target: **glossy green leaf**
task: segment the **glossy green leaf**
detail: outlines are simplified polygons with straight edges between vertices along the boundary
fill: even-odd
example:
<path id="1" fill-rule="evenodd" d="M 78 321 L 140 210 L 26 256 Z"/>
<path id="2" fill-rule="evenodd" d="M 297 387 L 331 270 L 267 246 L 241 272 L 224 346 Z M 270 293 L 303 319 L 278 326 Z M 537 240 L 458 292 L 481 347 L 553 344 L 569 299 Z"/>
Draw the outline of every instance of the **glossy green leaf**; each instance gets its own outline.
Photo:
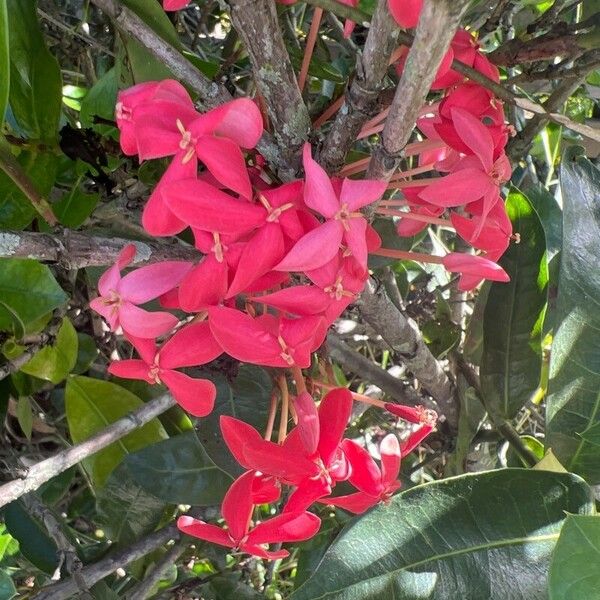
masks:
<path id="1" fill-rule="evenodd" d="M 20 500 L 16 500 L 9 504 L 4 510 L 4 519 L 8 531 L 19 543 L 20 553 L 38 568 L 47 573 L 53 573 L 58 564 L 57 546 L 41 523 L 29 515 Z"/>
<path id="2" fill-rule="evenodd" d="M 0 563 L 4 558 L 5 556 L 9 557 L 15 554 L 18 550 L 18 544 L 17 540 L 12 537 L 8 532 L 4 523 L 0 523 Z"/>
<path id="3" fill-rule="evenodd" d="M 140 486 L 160 499 L 168 502 L 201 506 L 219 505 L 232 481 L 230 476 L 214 464 L 202 446 L 195 432 L 189 431 L 152 445 L 127 456 L 124 462 L 130 475 Z"/>
<path id="4" fill-rule="evenodd" d="M 109 476 L 104 487 L 99 490 L 96 501 L 97 514 L 96 519 L 110 541 L 130 544 L 153 530 L 158 526 L 165 511 L 165 502 L 145 490 L 134 481 L 125 465 L 121 464 Z"/>
<path id="5" fill-rule="evenodd" d="M 70 192 L 64 195 L 60 200 L 53 204 L 53 211 L 61 223 L 67 227 L 75 229 L 81 226 L 92 213 L 99 201 L 99 195 L 96 193 L 89 193 L 82 191 L 76 183 Z"/>
<path id="6" fill-rule="evenodd" d="M 514 190 L 508 197 L 506 205 L 515 233 L 520 235 L 520 244 L 512 243 L 500 262 L 511 278 L 510 283 L 492 283 L 485 308 L 484 319 L 483 351 L 480 369 L 482 393 L 488 410 L 496 416 L 508 419 L 513 418 L 538 386 L 541 368 L 541 320 L 546 303 L 547 287 L 547 265 L 545 255 L 546 245 L 544 231 L 537 215 L 526 197 Z"/>
<path id="7" fill-rule="evenodd" d="M 26 396 L 20 396 L 17 402 L 17 411 L 16 409 L 18 424 L 28 440 L 31 440 L 33 424 L 33 418 L 31 402 L 30 398 Z"/>
<path id="8" fill-rule="evenodd" d="M 10 77 L 10 63 L 9 24 L 7 6 L 7 0 L 0 0 L 0 123 L 3 122 L 9 97 Z"/>
<path id="9" fill-rule="evenodd" d="M 381 505 L 349 523 L 326 553 L 313 576 L 290 597 L 294 600 L 378 600 L 383 599 L 408 600 L 504 600 L 515 597 L 541 600 L 547 597 L 547 573 L 552 550 L 558 538 L 566 513 L 591 514 L 594 510 L 590 489 L 581 479 L 573 475 L 518 469 L 506 469 L 466 475 L 417 486 L 394 497 L 388 506 Z"/>
<path id="10" fill-rule="evenodd" d="M 42 317 L 64 303 L 67 299 L 66 295 L 57 283 L 48 267 L 30 259 L 0 259 L 0 295 L 3 303 L 9 306 L 18 315 L 22 322 L 26 325 Z M 0 330 L 8 331 L 12 329 L 13 319 L 10 314 L 4 307 L 0 306 Z"/>
<path id="11" fill-rule="evenodd" d="M 198 433 L 201 444 L 215 464 L 228 473 L 236 477 L 244 471 L 235 460 L 228 450 L 223 440 L 219 424 L 220 415 L 229 415 L 241 419 L 259 430 L 263 431 L 267 423 L 271 392 L 273 385 L 272 379 L 266 370 L 252 365 L 241 365 L 238 374 L 231 382 L 221 375 L 213 379 L 217 388 L 217 396 L 214 410 L 199 422 Z"/>
<path id="12" fill-rule="evenodd" d="M 600 516 L 568 515 L 564 524 L 554 551 L 550 567 L 549 584 L 550 600 L 579 600 L 597 598 L 600 590 Z"/>
<path id="13" fill-rule="evenodd" d="M 86 372 L 97 357 L 99 352 L 94 338 L 87 334 L 78 332 L 77 334 L 78 342 L 78 351 L 75 365 L 71 371 L 75 374 L 82 374 Z"/>
<path id="14" fill-rule="evenodd" d="M 120 386 L 110 382 L 81 376 L 72 376 L 67 381 L 65 393 L 65 405 L 70 434 L 74 444 L 83 441 L 125 415 L 142 406 L 142 401 L 136 396 Z M 118 464 L 130 453 L 168 437 L 158 418 L 153 420 L 83 461 L 84 466 L 95 484 L 101 487 Z"/>
<path id="15" fill-rule="evenodd" d="M 95 125 L 94 120 L 96 116 L 109 120 L 114 120 L 114 115 L 119 79 L 119 74 L 117 68 L 113 67 L 106 72 L 91 88 L 81 102 L 80 117 L 81 122 L 84 127 L 94 127 L 94 129 L 102 128 L 106 131 L 111 130 L 116 131 L 116 127 L 104 125 Z"/>
<path id="16" fill-rule="evenodd" d="M 11 116 L 9 122 L 19 136 L 55 144 L 61 111 L 62 97 L 62 82 L 59 64 L 47 48 L 40 27 L 36 12 L 37 4 L 35 0 L 24 2 L 20 0 L 7 0 L 10 37 L 10 86 L 9 101 Z"/>
<path id="17" fill-rule="evenodd" d="M 580 474 L 593 484 L 600 483 L 600 436 L 594 435 L 600 428 L 600 293 L 600 204 L 597 199 L 600 186 L 600 171 L 588 160 L 578 154 L 577 149 L 571 149 L 564 156 L 561 171 L 561 185 L 563 201 L 563 222 L 564 242 L 561 254 L 560 274 L 556 314 L 556 328 L 551 353 L 549 392 L 547 403 L 547 447 L 551 448 L 560 462 L 569 470 Z"/>
<path id="18" fill-rule="evenodd" d="M 78 341 L 77 332 L 68 318 L 64 318 L 53 344 L 45 347 L 38 351 L 21 369 L 24 373 L 52 382 L 51 383 L 57 384 L 64 380 L 75 366 L 77 358 L 78 348 Z"/>
<path id="19" fill-rule="evenodd" d="M 182 47 L 179 37 L 171 21 L 159 3 L 149 2 L 146 0 L 123 0 L 122 3 L 134 12 L 148 25 L 166 41 L 178 49 Z"/>

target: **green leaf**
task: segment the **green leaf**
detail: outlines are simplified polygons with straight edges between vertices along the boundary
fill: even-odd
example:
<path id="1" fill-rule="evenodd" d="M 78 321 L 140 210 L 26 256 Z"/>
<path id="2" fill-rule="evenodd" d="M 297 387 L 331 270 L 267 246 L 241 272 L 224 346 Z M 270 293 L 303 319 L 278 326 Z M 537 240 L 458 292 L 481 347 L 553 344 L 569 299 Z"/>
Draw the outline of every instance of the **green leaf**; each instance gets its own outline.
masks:
<path id="1" fill-rule="evenodd" d="M 202 446 L 195 432 L 189 431 L 147 447 L 128 456 L 124 462 L 131 477 L 144 489 L 163 501 L 201 506 L 208 506 L 220 504 L 232 480 L 230 476 L 214 464 Z"/>
<path id="2" fill-rule="evenodd" d="M 81 376 L 72 376 L 67 381 L 65 393 L 65 405 L 70 434 L 74 444 L 83 441 L 144 404 L 139 398 L 125 389 L 113 383 Z M 153 443 L 168 437 L 158 419 L 153 420 L 83 461 L 85 468 L 96 485 L 102 488 L 110 474 L 127 455 Z"/>
<path id="3" fill-rule="evenodd" d="M 75 366 L 77 358 L 78 348 L 78 340 L 77 333 L 75 329 L 68 318 L 64 318 L 58 332 L 54 343 L 39 350 L 21 369 L 24 373 L 52 382 L 51 383 L 57 384 L 64 380 Z"/>
<path id="4" fill-rule="evenodd" d="M 17 591 L 15 587 L 11 577 L 5 570 L 0 570 L 0 600 L 10 600 L 16 596 L 17 596 Z"/>
<path id="5" fill-rule="evenodd" d="M 508 197 L 506 206 L 513 225 L 514 232 L 520 235 L 520 244 L 512 243 L 500 262 L 510 277 L 510 283 L 492 283 L 484 312 L 484 331 L 481 367 L 481 383 L 483 395 L 488 411 L 496 416 L 509 419 L 514 417 L 538 386 L 541 368 L 541 320 L 546 302 L 547 286 L 547 266 L 545 255 L 546 248 L 544 231 L 538 218 L 527 198 L 519 192 L 513 190 Z"/>
<path id="6" fill-rule="evenodd" d="M 22 396 L 18 398 L 17 407 L 17 419 L 20 427 L 28 440 L 31 440 L 33 424 L 33 418 L 31 402 L 28 396 Z"/>
<path id="7" fill-rule="evenodd" d="M 217 389 L 217 396 L 214 409 L 210 414 L 199 422 L 198 433 L 200 442 L 214 463 L 224 471 L 235 477 L 239 476 L 244 471 L 232 456 L 224 443 L 219 424 L 220 415 L 230 415 L 242 420 L 261 431 L 265 428 L 267 422 L 270 403 L 270 397 L 273 383 L 267 371 L 259 367 L 251 365 L 241 365 L 237 377 L 230 383 L 223 375 L 213 379 Z"/>
<path id="8" fill-rule="evenodd" d="M 9 25 L 7 7 L 7 0 L 0 0 L 0 125 L 4 120 L 5 114 L 9 96 L 10 78 L 10 60 L 9 29 Z"/>
<path id="9" fill-rule="evenodd" d="M 37 567 L 47 573 L 53 573 L 58 565 L 57 546 L 41 524 L 28 513 L 21 502 L 17 500 L 9 504 L 4 510 L 4 519 L 8 532 L 18 541 L 21 554 Z"/>
<path id="10" fill-rule="evenodd" d="M 18 542 L 7 532 L 5 523 L 0 523 L 0 563 L 5 556 L 11 556 L 18 552 Z"/>
<path id="11" fill-rule="evenodd" d="M 81 102 L 80 119 L 83 127 L 93 127 L 97 129 L 103 128 L 106 132 L 110 130 L 116 131 L 116 127 L 112 127 L 105 125 L 94 125 L 94 119 L 95 115 L 108 120 L 114 120 L 115 105 L 118 91 L 119 75 L 117 68 L 113 67 L 106 72 L 92 87 Z"/>
<path id="12" fill-rule="evenodd" d="M 600 589 L 600 516 L 576 515 L 567 515 L 552 557 L 549 578 L 550 600 L 575 600 L 596 598 Z"/>
<path id="13" fill-rule="evenodd" d="M 561 185 L 563 201 L 563 223 L 564 241 L 561 256 L 559 286 L 555 318 L 557 328 L 553 341 L 550 366 L 549 396 L 547 402 L 547 447 L 552 449 L 558 459 L 567 469 L 584 477 L 592 484 L 600 483 L 600 446 L 596 442 L 595 432 L 600 428 L 600 295 L 600 244 L 600 205 L 597 200 L 600 187 L 600 172 L 590 161 L 579 155 L 576 148 L 568 150 L 564 157 L 561 170 Z"/>
<path id="14" fill-rule="evenodd" d="M 171 21 L 159 3 L 153 2 L 149 2 L 146 0 L 123 0 L 122 3 L 134 12 L 149 26 L 166 41 L 178 49 L 183 48 L 178 35 Z"/>
<path id="15" fill-rule="evenodd" d="M 78 342 L 78 352 L 76 362 L 72 370 L 73 374 L 82 374 L 86 372 L 97 357 L 99 352 L 94 338 L 87 334 L 78 332 L 77 334 Z"/>
<path id="16" fill-rule="evenodd" d="M 93 212 L 99 200 L 99 195 L 96 193 L 88 193 L 79 188 L 79 179 L 69 193 L 64 195 L 60 200 L 53 204 L 53 211 L 61 223 L 67 227 L 74 229 L 80 227 Z"/>
<path id="17" fill-rule="evenodd" d="M 541 600 L 547 598 L 546 579 L 551 554 L 566 513 L 592 514 L 594 510 L 590 489 L 581 479 L 573 475 L 518 469 L 505 469 L 491 472 L 465 475 L 417 486 L 394 497 L 389 505 L 380 505 L 349 523 L 326 553 L 313 576 L 291 596 L 291 600 L 379 600 L 383 599 L 410 600 L 504 600 L 515 597 Z"/>
<path id="18" fill-rule="evenodd" d="M 0 295 L 3 303 L 9 306 L 26 326 L 60 306 L 66 301 L 67 297 L 54 278 L 48 267 L 30 259 L 0 259 Z M 13 326 L 13 319 L 8 311 L 0 304 L 0 331 L 10 331 Z"/>
<path id="19" fill-rule="evenodd" d="M 7 0 L 10 40 L 10 87 L 9 102 L 11 113 L 10 125 L 15 128 L 17 135 L 55 144 L 61 111 L 62 97 L 62 82 L 59 64 L 46 47 L 36 14 L 37 2 L 33 0 L 26 2 L 19 0 Z"/>
<path id="20" fill-rule="evenodd" d="M 111 474 L 108 478 L 105 486 L 99 490 L 96 502 L 97 513 L 96 518 L 98 523 L 111 541 L 130 544 L 152 531 L 158 526 L 165 511 L 166 504 L 154 495 L 147 492 L 134 481 L 125 465 L 121 463 Z"/>

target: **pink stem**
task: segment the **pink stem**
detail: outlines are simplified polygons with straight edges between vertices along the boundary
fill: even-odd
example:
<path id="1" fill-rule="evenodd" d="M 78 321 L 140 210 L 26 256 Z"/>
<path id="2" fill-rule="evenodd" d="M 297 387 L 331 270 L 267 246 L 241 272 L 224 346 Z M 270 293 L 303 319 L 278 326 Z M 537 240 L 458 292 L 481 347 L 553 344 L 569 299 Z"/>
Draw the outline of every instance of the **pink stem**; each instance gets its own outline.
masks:
<path id="1" fill-rule="evenodd" d="M 307 39 L 305 51 L 298 79 L 298 85 L 301 91 L 302 91 L 305 85 L 308 73 L 310 63 L 314 49 L 323 13 L 323 9 L 319 7 L 316 7 L 313 12 L 313 16 L 309 32 Z"/>
<path id="2" fill-rule="evenodd" d="M 404 180 L 415 175 L 422 174 L 430 171 L 435 168 L 435 163 L 428 164 L 413 168 L 405 171 L 401 171 L 393 175 L 390 182 Z"/>
<path id="3" fill-rule="evenodd" d="M 345 95 L 342 95 L 327 108 L 313 123 L 313 128 L 318 128 L 326 122 L 340 109 L 343 104 L 345 99 Z"/>
<path id="4" fill-rule="evenodd" d="M 437 264 L 443 264 L 443 257 L 420 253 L 393 249 L 381 248 L 377 250 L 369 253 L 374 255 L 400 259 L 403 260 L 411 260 L 417 262 L 423 262 Z"/>
<path id="5" fill-rule="evenodd" d="M 439 225 L 446 227 L 453 228 L 452 222 L 450 220 L 416 213 L 392 210 L 384 208 L 377 208 L 377 214 L 388 216 L 394 216 L 427 223 Z"/>

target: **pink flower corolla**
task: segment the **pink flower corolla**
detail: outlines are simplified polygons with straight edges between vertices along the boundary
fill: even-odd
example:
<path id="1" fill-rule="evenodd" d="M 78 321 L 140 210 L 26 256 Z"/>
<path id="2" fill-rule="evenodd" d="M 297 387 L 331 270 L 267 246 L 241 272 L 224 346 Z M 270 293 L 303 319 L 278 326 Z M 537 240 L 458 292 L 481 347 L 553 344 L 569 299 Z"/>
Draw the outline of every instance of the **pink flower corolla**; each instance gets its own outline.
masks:
<path id="1" fill-rule="evenodd" d="M 276 270 L 305 272 L 319 268 L 334 258 L 343 243 L 349 252 L 357 261 L 362 268 L 366 270 L 368 249 L 367 236 L 368 223 L 359 209 L 378 200 L 386 189 L 386 183 L 381 181 L 344 179 L 337 193 L 332 181 L 326 173 L 311 156 L 311 146 L 305 143 L 303 154 L 305 174 L 304 201 L 306 206 L 324 217 L 326 221 L 303 236 L 277 266 Z"/>
<path id="2" fill-rule="evenodd" d="M 507 282 L 511 279 L 501 266 L 494 262 L 482 256 L 459 253 L 448 253 L 443 260 L 443 265 L 448 271 L 453 272 L 460 273 L 459 283 L 458 288 L 463 291 L 469 291 L 475 288 L 483 279 L 502 282 Z"/>
<path id="3" fill-rule="evenodd" d="M 419 198 L 433 205 L 447 207 L 460 206 L 483 199 L 482 223 L 498 199 L 500 186 L 510 179 L 511 169 L 508 159 L 504 153 L 494 160 L 495 145 L 492 136 L 484 125 L 475 117 L 468 112 L 457 107 L 453 107 L 451 113 L 458 134 L 472 154 L 461 159 L 450 174 L 432 182 L 419 192 Z"/>
<path id="4" fill-rule="evenodd" d="M 308 393 L 301 393 L 294 401 L 298 417 L 298 425 L 289 434 L 282 445 L 263 440 L 258 432 L 249 425 L 237 419 L 225 416 L 221 417 L 221 430 L 229 449 L 242 467 L 259 471 L 277 478 L 283 484 L 296 486 L 286 505 L 284 512 L 295 512 L 304 510 L 319 498 L 328 495 L 337 481 L 342 481 L 350 477 L 350 466 L 340 446 L 352 410 L 352 396 L 346 388 L 338 388 L 328 393 L 323 399 L 318 409 Z"/>
<path id="5" fill-rule="evenodd" d="M 302 511 L 283 513 L 252 526 L 252 515 L 256 501 L 253 495 L 253 488 L 256 477 L 255 472 L 249 471 L 241 476 L 231 485 L 222 503 L 221 510 L 227 529 L 186 516 L 182 516 L 178 519 L 177 526 L 184 533 L 200 539 L 266 559 L 280 559 L 289 556 L 288 550 L 269 551 L 264 548 L 265 544 L 303 541 L 315 535 L 320 526 L 320 519 L 314 514 Z"/>
<path id="6" fill-rule="evenodd" d="M 310 364 L 311 354 L 320 344 L 323 334 L 323 319 L 317 316 L 312 316 L 290 319 L 269 314 L 254 317 L 235 309 L 222 306 L 208 308 L 209 322 L 213 335 L 227 354 L 243 362 L 272 367 L 287 367 L 296 366 L 306 369 Z"/>
<path id="7" fill-rule="evenodd" d="M 182 9 L 186 7 L 190 4 L 190 0 L 163 0 L 163 9 L 168 12 L 177 11 Z"/>
<path id="8" fill-rule="evenodd" d="M 90 307 L 104 317 L 110 327 L 114 332 L 120 325 L 126 333 L 139 338 L 154 338 L 169 332 L 179 321 L 175 316 L 165 312 L 149 312 L 137 306 L 159 297 L 176 287 L 193 266 L 191 262 L 175 261 L 166 261 L 141 267 L 122 277 L 121 271 L 133 262 L 136 252 L 136 245 L 130 244 L 121 251 L 115 264 L 102 275 L 98 283 L 100 296 L 90 302 Z"/>
<path id="9" fill-rule="evenodd" d="M 192 415 L 200 417 L 205 416 L 211 412 L 216 398 L 216 389 L 214 383 L 206 379 L 191 377 L 174 369 L 203 365 L 210 362 L 224 352 L 212 335 L 207 322 L 189 324 L 179 330 L 159 348 L 154 340 L 143 339 L 132 337 L 127 337 L 140 355 L 140 359 L 129 359 L 112 362 L 109 367 L 109 373 L 122 378 L 143 380 L 150 384 L 165 384 L 180 406 Z"/>
<path id="10" fill-rule="evenodd" d="M 139 157 L 142 160 L 172 156 L 177 163 L 184 165 L 196 158 L 201 161 L 215 178 L 226 187 L 247 198 L 251 198 L 251 186 L 241 148 L 253 148 L 262 134 L 262 117 L 256 104 L 248 98 L 241 98 L 230 101 L 204 114 L 180 110 L 177 105 L 168 104 L 148 103 L 139 106 L 133 116 Z"/>
<path id="11" fill-rule="evenodd" d="M 400 445 L 395 434 L 388 434 L 382 441 L 380 445 L 381 467 L 377 465 L 367 450 L 354 441 L 347 439 L 342 442 L 342 448 L 352 468 L 349 482 L 360 491 L 347 495 L 322 498 L 318 502 L 339 507 L 356 514 L 360 514 L 379 502 L 388 502 L 392 496 L 401 486 L 398 478 L 401 462 L 401 456 Z"/>

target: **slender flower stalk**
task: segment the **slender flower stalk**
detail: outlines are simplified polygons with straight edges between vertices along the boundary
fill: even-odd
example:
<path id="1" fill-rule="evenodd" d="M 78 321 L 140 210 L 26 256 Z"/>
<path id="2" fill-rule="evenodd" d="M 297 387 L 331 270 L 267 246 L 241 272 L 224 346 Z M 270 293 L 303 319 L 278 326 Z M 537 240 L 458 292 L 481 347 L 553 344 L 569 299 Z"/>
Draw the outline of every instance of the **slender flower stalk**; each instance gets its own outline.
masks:
<path id="1" fill-rule="evenodd" d="M 323 9 L 319 7 L 315 7 L 311 24 L 307 38 L 305 50 L 300 72 L 298 78 L 298 86 L 302 92 L 306 83 L 309 68 L 320 26 L 323 14 Z"/>
<path id="2" fill-rule="evenodd" d="M 431 163 L 424 165 L 403 171 L 400 171 L 393 176 L 390 181 L 391 182 L 401 181 L 413 176 L 429 172 L 435 169 L 435 163 Z"/>
<path id="3" fill-rule="evenodd" d="M 278 401 L 277 394 L 274 389 L 270 398 L 270 405 L 268 418 L 267 425 L 265 430 L 264 439 L 270 442 L 273 431 L 276 413 Z"/>
<path id="4" fill-rule="evenodd" d="M 278 443 L 281 444 L 285 441 L 287 434 L 287 430 L 289 414 L 289 392 L 285 375 L 281 374 L 277 380 L 282 398 L 279 424 L 278 439 Z"/>
<path id="5" fill-rule="evenodd" d="M 330 105 L 313 123 L 313 126 L 315 129 L 320 127 L 332 117 L 334 116 L 344 103 L 345 99 L 345 95 L 342 95 Z"/>
<path id="6" fill-rule="evenodd" d="M 443 226 L 454 230 L 454 228 L 450 220 L 429 216 L 421 214 L 402 211 L 393 210 L 385 208 L 378 208 L 376 215 L 377 214 L 385 216 L 390 216 L 404 218 L 431 224 Z"/>
<path id="7" fill-rule="evenodd" d="M 381 248 L 370 253 L 373 255 L 394 258 L 401 260 L 411 260 L 417 262 L 423 262 L 435 264 L 443 264 L 443 257 L 423 253 L 393 249 Z"/>

